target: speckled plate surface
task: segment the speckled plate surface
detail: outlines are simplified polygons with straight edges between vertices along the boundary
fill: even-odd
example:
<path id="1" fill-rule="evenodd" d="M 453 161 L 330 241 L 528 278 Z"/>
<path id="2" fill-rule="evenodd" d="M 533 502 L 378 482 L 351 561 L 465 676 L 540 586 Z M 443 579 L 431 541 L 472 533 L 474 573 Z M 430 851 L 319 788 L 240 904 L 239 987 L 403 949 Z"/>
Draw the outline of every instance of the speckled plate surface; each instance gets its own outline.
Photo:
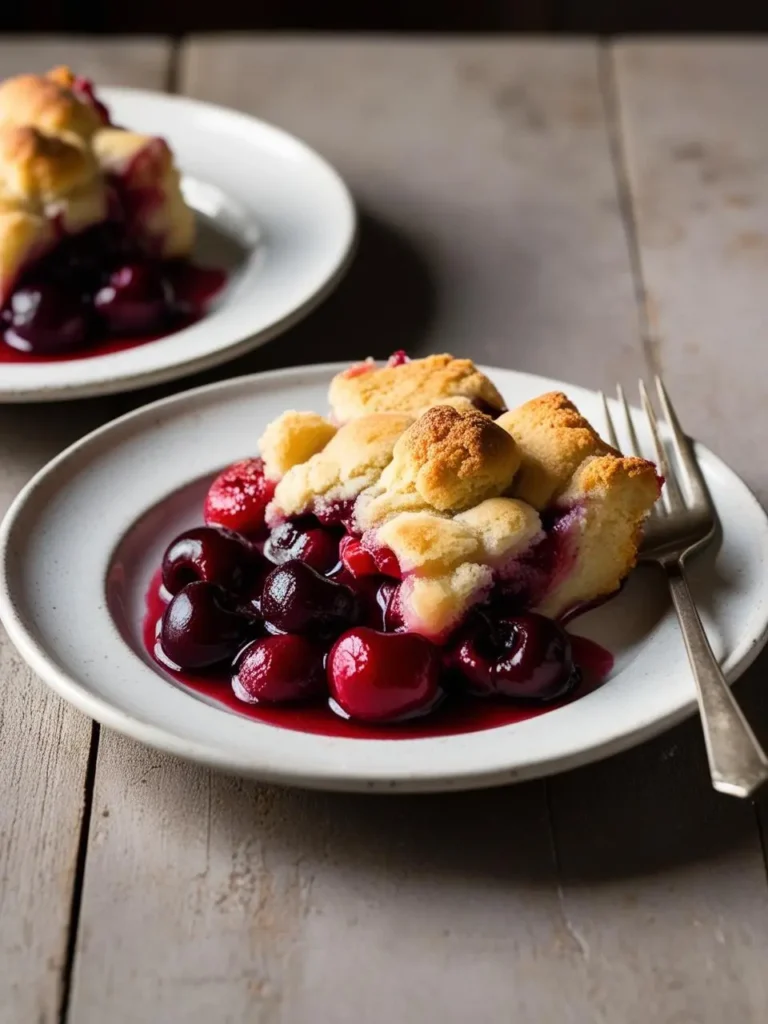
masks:
<path id="1" fill-rule="evenodd" d="M 186 98 L 130 89 L 99 90 L 116 123 L 168 139 L 182 173 L 185 197 L 196 212 L 199 230 L 194 259 L 201 264 L 221 267 L 228 272 L 228 283 L 200 321 L 159 339 L 121 351 L 70 360 L 0 364 L 0 403 L 71 399 L 135 389 L 197 372 L 235 357 L 267 341 L 299 320 L 331 290 L 346 268 L 354 245 L 357 221 L 351 196 L 335 169 L 302 142 L 279 129 L 243 114 Z"/>
<path id="2" fill-rule="evenodd" d="M 569 704 L 528 721 L 479 732 L 422 739 L 362 740 L 306 734 L 262 724 L 199 699 L 162 674 L 141 647 L 140 622 L 147 585 L 170 535 L 200 519 L 199 488 L 188 487 L 231 461 L 252 454 L 264 424 L 286 408 L 326 409 L 327 384 L 338 365 L 276 371 L 238 379 L 191 391 L 143 408 L 91 434 L 50 463 L 18 496 L 0 528 L 0 618 L 24 658 L 53 689 L 87 714 L 137 740 L 187 758 L 260 779 L 327 789 L 424 791 L 480 787 L 545 775 L 614 753 L 661 731 L 694 710 L 694 689 L 682 643 L 663 583 L 651 570 L 636 571 L 619 597 L 576 621 L 571 628 L 611 648 L 617 663 L 604 685 Z M 692 582 L 711 640 L 731 681 L 745 669 L 766 641 L 768 620 L 768 519 L 748 489 L 728 467 L 704 447 L 698 447 L 701 464 L 722 520 L 723 542 L 691 564 Z M 581 388 L 510 371 L 488 370 L 511 406 L 554 388 L 566 391 L 596 426 L 602 423 L 598 396 Z M 120 601 L 107 604 L 105 582 L 118 552 L 121 568 Z M 169 496 L 187 486 L 190 502 L 165 503 Z"/>

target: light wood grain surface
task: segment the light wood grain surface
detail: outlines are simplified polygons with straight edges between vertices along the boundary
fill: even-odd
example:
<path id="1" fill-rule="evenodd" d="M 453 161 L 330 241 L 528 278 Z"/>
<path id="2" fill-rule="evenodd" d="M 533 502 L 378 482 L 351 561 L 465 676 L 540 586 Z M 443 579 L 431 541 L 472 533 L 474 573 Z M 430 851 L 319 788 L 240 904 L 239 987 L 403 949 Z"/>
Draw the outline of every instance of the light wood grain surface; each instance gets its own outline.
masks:
<path id="1" fill-rule="evenodd" d="M 0 636 L 0 911 L 0 1019 L 4 1023 L 358 1024 L 515 1021 L 523 1024 L 764 1022 L 768 1005 L 768 891 L 756 809 L 712 793 L 695 720 L 634 751 L 556 779 L 481 794 L 377 799 L 285 791 L 218 776 L 97 730 L 46 692 Z M 66 60 L 103 81 L 166 87 L 258 114 L 302 135 L 335 163 L 356 192 L 363 215 L 360 253 L 346 280 L 319 311 L 276 343 L 192 383 L 271 366 L 408 349 L 415 354 L 450 348 L 481 360 L 604 387 L 662 366 L 691 431 L 731 461 L 765 501 L 768 475 L 761 449 L 768 435 L 761 329 L 767 322 L 768 182 L 764 118 L 768 45 L 738 43 L 632 43 L 606 49 L 593 43 L 237 39 L 188 40 L 175 50 L 161 41 L 17 41 L 0 45 L 0 75 Z M 137 395 L 49 408 L 0 410 L 0 505 L 52 454 L 93 426 L 171 387 Z M 768 732 L 762 658 L 738 689 L 764 739 Z"/>
<path id="2" fill-rule="evenodd" d="M 84 805 L 88 803 L 86 776 L 92 737 L 91 724 L 41 685 L 15 652 L 0 625 L 0 1005 L 0 1020 L 15 1024 L 40 1024 L 59 1021 L 71 967 L 68 947 L 79 902 L 76 883 Z M 167 80 L 170 47 L 160 40 L 94 44 L 77 41 L 16 39 L 0 42 L 0 78 L 30 70 L 42 70 L 66 62 L 101 81 L 163 88 Z M 111 417 L 120 402 L 85 402 L 75 406 L 39 408 L 0 407 L 0 512 L 4 512 L 25 481 L 62 448 Z"/>

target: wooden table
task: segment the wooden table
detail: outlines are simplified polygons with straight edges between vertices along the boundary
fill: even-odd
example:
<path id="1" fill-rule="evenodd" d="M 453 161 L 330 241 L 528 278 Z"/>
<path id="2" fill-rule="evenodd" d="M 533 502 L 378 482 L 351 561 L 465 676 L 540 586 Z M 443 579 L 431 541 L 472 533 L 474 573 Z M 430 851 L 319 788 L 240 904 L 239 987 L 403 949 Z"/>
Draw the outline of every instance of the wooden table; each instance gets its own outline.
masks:
<path id="1" fill-rule="evenodd" d="M 0 1020 L 5 1024 L 390 1024 L 528 1024 L 763 1023 L 768 1017 L 768 892 L 764 854 L 767 802 L 741 803 L 710 791 L 698 722 L 692 721 L 631 752 L 551 780 L 477 794 L 406 798 L 308 794 L 254 785 L 181 763 L 98 728 L 47 692 L 0 635 Z M 8 40 L 0 45 L 0 76 L 66 61 L 102 82 L 171 89 L 250 111 L 300 134 L 338 166 L 357 196 L 363 215 L 361 251 L 347 279 L 323 307 L 277 343 L 218 371 L 218 377 L 289 363 L 445 350 L 598 387 L 662 368 L 687 426 L 742 473 L 764 502 L 768 499 L 766 337 L 768 326 L 768 45 L 756 42 L 595 42 L 275 40 L 241 37 L 183 41 Z M 43 407 L 0 407 L 0 508 L 44 461 L 86 431 L 170 388 L 135 395 Z M 737 688 L 764 740 L 768 739 L 764 656 Z"/>

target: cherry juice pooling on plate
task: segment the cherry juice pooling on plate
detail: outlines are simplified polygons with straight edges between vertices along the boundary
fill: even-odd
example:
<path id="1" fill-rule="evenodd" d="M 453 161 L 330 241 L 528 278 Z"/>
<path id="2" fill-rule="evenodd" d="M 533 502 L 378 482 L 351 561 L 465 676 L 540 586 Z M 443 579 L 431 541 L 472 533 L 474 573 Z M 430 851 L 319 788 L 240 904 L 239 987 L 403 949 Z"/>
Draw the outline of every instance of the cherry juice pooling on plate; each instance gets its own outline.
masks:
<path id="1" fill-rule="evenodd" d="M 60 292 L 52 288 L 48 293 L 44 283 L 16 292 L 12 299 L 20 311 L 15 319 L 24 321 L 23 325 L 14 327 L 11 306 L 0 314 L 0 327 L 4 328 L 0 342 L 0 363 L 60 362 L 83 359 L 125 351 L 159 339 L 193 324 L 203 317 L 210 303 L 226 284 L 226 273 L 222 270 L 202 267 L 189 263 L 174 263 L 151 272 L 161 275 L 161 305 L 152 294 L 156 286 L 149 285 L 149 301 L 142 307 L 141 294 L 128 297 L 122 329 L 110 330 L 99 314 L 92 314 L 85 303 L 82 310 L 76 310 L 74 319 L 66 319 L 71 312 L 66 302 L 57 309 L 56 305 Z M 67 344 L 67 336 L 61 332 L 62 319 L 70 329 L 74 347 Z M 117 327 L 120 298 L 117 293 L 111 303 L 118 312 L 113 327 Z M 102 304 L 108 288 L 103 287 L 93 295 L 102 294 Z M 12 344 L 8 343 L 9 335 L 13 335 Z"/>
<path id="2" fill-rule="evenodd" d="M 186 672 L 170 667 L 162 656 L 158 657 L 158 626 L 167 607 L 167 596 L 163 592 L 159 570 L 148 591 L 143 633 L 145 649 L 171 677 L 197 695 L 261 723 L 314 734 L 362 739 L 410 739 L 467 733 L 504 726 L 531 719 L 579 698 L 597 687 L 610 672 L 613 660 L 610 654 L 598 645 L 577 636 L 571 638 L 575 661 L 581 672 L 581 683 L 565 699 L 549 705 L 531 706 L 491 700 L 464 699 L 454 694 L 426 717 L 414 718 L 392 725 L 367 723 L 339 716 L 330 709 L 327 696 L 308 693 L 300 703 L 245 703 L 233 682 L 231 671 Z M 310 688 L 317 684 L 317 677 L 308 672 L 297 684 Z M 324 668 L 320 686 L 325 684 Z"/>

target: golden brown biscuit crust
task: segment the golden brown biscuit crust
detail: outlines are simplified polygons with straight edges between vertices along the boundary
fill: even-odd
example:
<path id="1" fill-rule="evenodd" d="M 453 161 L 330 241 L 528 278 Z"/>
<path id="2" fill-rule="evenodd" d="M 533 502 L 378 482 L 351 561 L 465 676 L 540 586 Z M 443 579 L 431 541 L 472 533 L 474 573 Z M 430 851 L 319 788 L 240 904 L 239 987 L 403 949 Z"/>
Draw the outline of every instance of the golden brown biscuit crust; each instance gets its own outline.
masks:
<path id="1" fill-rule="evenodd" d="M 76 77 L 64 66 L 43 76 L 21 75 L 0 84 L 0 304 L 5 302 L 25 264 L 45 254 L 63 233 L 74 234 L 106 219 L 108 212 L 107 180 L 119 179 L 124 192 L 132 191 L 130 229 L 135 240 L 151 255 L 166 258 L 189 255 L 195 239 L 194 215 L 182 197 L 179 174 L 168 145 L 161 139 L 140 135 L 105 125 L 102 111 L 75 87 Z"/>
<path id="2" fill-rule="evenodd" d="M 326 447 L 336 433 L 336 427 L 317 413 L 288 410 L 268 425 L 260 440 L 260 448 L 265 466 L 265 474 L 270 479 L 280 480 L 291 468 L 305 462 Z"/>
<path id="3" fill-rule="evenodd" d="M 474 603 L 485 600 L 497 575 L 505 580 L 525 582 L 537 562 L 536 545 L 549 543 L 537 510 L 565 515 L 568 571 L 542 576 L 542 584 L 527 597 L 542 613 L 557 617 L 577 605 L 612 593 L 635 563 L 642 522 L 660 492 L 655 467 L 643 459 L 625 458 L 604 442 L 563 393 L 544 394 L 494 421 L 460 397 L 447 404 L 432 404 L 414 420 L 405 414 L 383 413 L 350 419 L 320 452 L 289 470 L 278 485 L 274 506 L 282 514 L 300 514 L 313 508 L 316 501 L 355 498 L 355 523 L 371 551 L 383 546 L 397 556 L 404 578 L 398 601 L 407 627 L 437 639 L 447 636 Z M 377 371 L 365 370 L 349 379 L 372 378 Z"/>
<path id="4" fill-rule="evenodd" d="M 450 571 L 463 562 L 479 561 L 480 543 L 473 531 L 455 519 L 439 517 L 432 513 L 424 512 L 405 512 L 394 517 L 380 527 L 376 534 L 376 540 L 394 552 L 403 571 L 416 573 L 420 575 L 441 575 Z"/>
<path id="5" fill-rule="evenodd" d="M 504 409 L 504 401 L 492 382 L 468 359 L 456 359 L 447 353 L 414 360 L 397 366 L 376 368 L 374 364 L 358 364 L 337 375 L 331 383 L 329 397 L 333 416 L 342 422 L 373 412 L 396 411 L 418 415 L 431 405 L 443 399 L 462 397 L 499 411 Z"/>
<path id="6" fill-rule="evenodd" d="M 328 502 L 352 499 L 376 482 L 391 459 L 395 443 L 411 422 L 410 417 L 394 413 L 381 413 L 361 418 L 342 427 L 322 450 L 304 462 L 291 468 L 278 483 L 270 512 L 270 519 L 278 519 L 282 516 L 298 514 L 310 510 L 318 502 Z"/>
<path id="7" fill-rule="evenodd" d="M 572 568 L 567 576 L 549 591 L 538 610 L 552 617 L 557 617 L 584 602 L 613 593 L 636 564 L 643 521 L 660 494 L 660 480 L 653 464 L 643 459 L 609 454 L 587 458 L 577 470 L 567 488 L 558 500 L 564 507 L 578 509 L 580 518 L 579 528 L 573 531 L 574 551 Z"/>
<path id="8" fill-rule="evenodd" d="M 96 162 L 90 149 L 77 138 L 71 136 L 49 135 L 32 126 L 0 126 L 0 195 L 7 203 L 13 201 L 29 209 L 39 209 L 44 204 L 64 197 L 73 190 L 87 187 L 103 190 Z"/>
<path id="9" fill-rule="evenodd" d="M 4 303 L 24 263 L 41 256 L 54 245 L 61 231 L 77 232 L 103 220 L 107 214 L 107 195 L 104 182 L 88 144 L 74 135 L 50 135 L 30 126 L 0 125 L 0 306 Z"/>
<path id="10" fill-rule="evenodd" d="M 58 68 L 44 76 L 25 74 L 7 80 L 0 85 L 0 124 L 25 125 L 37 128 L 48 134 L 70 133 L 88 140 L 103 125 L 103 119 L 95 107 L 79 98 L 70 87 L 75 78 L 67 69 Z"/>
<path id="11" fill-rule="evenodd" d="M 510 485 L 520 462 L 520 456 L 512 437 L 486 416 L 475 411 L 462 413 L 450 406 L 439 406 L 429 409 L 413 423 L 396 444 L 388 477 L 391 486 L 400 491 L 414 490 L 426 504 L 440 511 L 459 511 L 470 507 L 487 497 L 500 493 Z"/>
<path id="12" fill-rule="evenodd" d="M 560 392 L 551 391 L 501 415 L 496 422 L 514 438 L 521 452 L 522 462 L 512 490 L 515 495 L 540 510 L 548 505 L 564 490 L 578 466 L 589 456 L 615 452 L 601 438 L 566 395 Z"/>

